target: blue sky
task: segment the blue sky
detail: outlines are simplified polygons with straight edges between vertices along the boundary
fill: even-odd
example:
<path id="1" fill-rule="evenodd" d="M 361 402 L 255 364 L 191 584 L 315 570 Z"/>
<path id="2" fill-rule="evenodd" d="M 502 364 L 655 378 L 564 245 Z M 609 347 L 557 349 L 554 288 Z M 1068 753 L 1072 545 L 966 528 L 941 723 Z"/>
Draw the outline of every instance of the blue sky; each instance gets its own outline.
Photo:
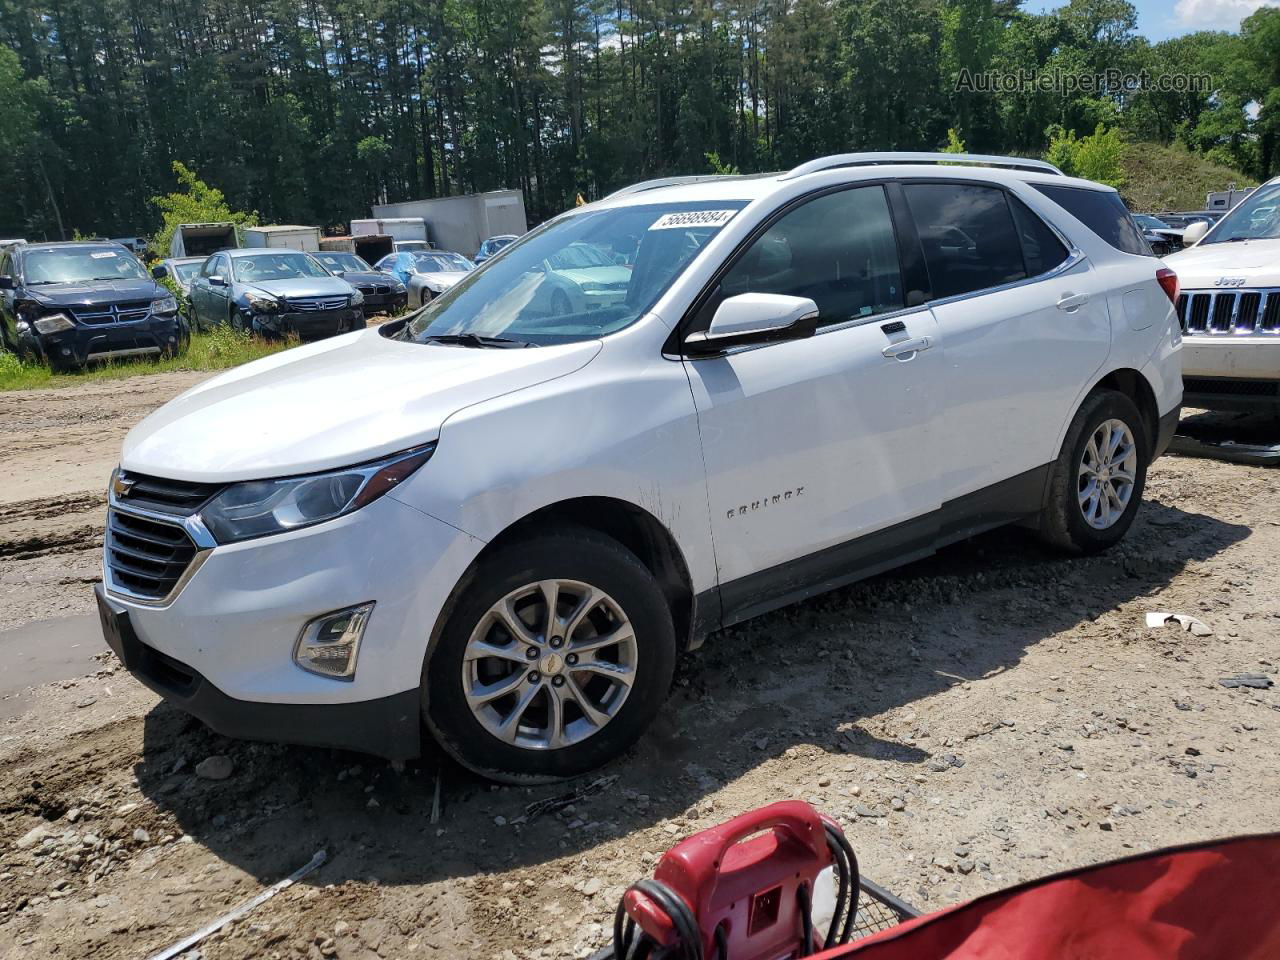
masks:
<path id="1" fill-rule="evenodd" d="M 1139 18 L 1138 25 L 1139 31 L 1153 41 L 1205 29 L 1236 31 L 1241 20 L 1263 5 L 1280 6 L 1280 0 L 1130 0 L 1137 7 Z M 1046 2 L 1042 0 L 1027 0 L 1023 9 L 1033 12 L 1041 12 L 1061 6 L 1062 2 Z"/>

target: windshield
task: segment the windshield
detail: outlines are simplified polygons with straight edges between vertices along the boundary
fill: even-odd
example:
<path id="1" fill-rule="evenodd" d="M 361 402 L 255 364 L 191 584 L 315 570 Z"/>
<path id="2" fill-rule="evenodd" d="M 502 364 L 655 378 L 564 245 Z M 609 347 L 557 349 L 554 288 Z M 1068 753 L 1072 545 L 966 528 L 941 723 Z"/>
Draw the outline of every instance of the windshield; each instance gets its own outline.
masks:
<path id="1" fill-rule="evenodd" d="M 148 274 L 136 258 L 122 248 L 98 247 L 75 247 L 30 251 L 23 258 L 23 271 L 28 285 L 111 280 L 147 280 Z"/>
<path id="2" fill-rule="evenodd" d="M 349 253 L 320 251 L 311 255 L 332 272 L 373 272 L 372 267 L 357 255 Z"/>
<path id="3" fill-rule="evenodd" d="M 233 258 L 234 277 L 237 281 L 250 282 L 259 282 L 299 278 L 322 277 L 330 276 L 312 257 L 299 253 L 282 253 L 258 254 Z"/>
<path id="4" fill-rule="evenodd" d="M 414 318 L 408 331 L 416 339 L 470 334 L 518 340 L 535 344 L 561 343 L 596 338 L 625 328 L 646 312 L 718 231 L 743 207 L 746 201 L 714 201 L 620 207 L 569 214 L 520 239 L 499 258 L 489 262 L 434 301 Z"/>
<path id="5" fill-rule="evenodd" d="M 1280 183 L 1275 183 L 1255 190 L 1221 219 L 1216 227 L 1204 239 L 1201 243 L 1215 243 L 1254 239 L 1265 239 L 1280 238 Z"/>
<path id="6" fill-rule="evenodd" d="M 491 254 L 496 253 L 512 243 L 518 238 L 513 236 L 505 237 L 492 238 L 485 243 L 486 250 Z"/>
<path id="7" fill-rule="evenodd" d="M 184 281 L 189 281 L 195 278 L 198 274 L 203 265 L 204 261 L 198 261 L 189 263 L 177 264 L 172 267 L 178 279 Z"/>
<path id="8" fill-rule="evenodd" d="M 1168 229 L 1170 225 L 1156 217 L 1149 215 L 1136 215 L 1135 219 L 1140 226 L 1147 229 Z"/>
<path id="9" fill-rule="evenodd" d="M 412 253 L 415 265 L 415 271 L 420 273 L 469 271 L 474 269 L 474 264 L 459 254 L 434 252 L 430 253 Z"/>

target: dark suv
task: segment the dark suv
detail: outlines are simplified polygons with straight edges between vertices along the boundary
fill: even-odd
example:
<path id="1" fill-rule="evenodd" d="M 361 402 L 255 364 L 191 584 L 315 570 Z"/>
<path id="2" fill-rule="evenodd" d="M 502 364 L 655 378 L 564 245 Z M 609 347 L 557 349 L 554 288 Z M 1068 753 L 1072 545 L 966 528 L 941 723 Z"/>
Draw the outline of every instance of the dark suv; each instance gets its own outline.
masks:
<path id="1" fill-rule="evenodd" d="M 179 317 L 177 300 L 147 272 L 136 256 L 119 243 L 105 242 L 32 243 L 13 247 L 0 255 L 0 333 L 5 347 L 21 355 L 40 357 L 56 369 L 75 368 L 93 360 L 131 356 L 172 354 L 184 348 L 188 338 L 187 324 Z"/>

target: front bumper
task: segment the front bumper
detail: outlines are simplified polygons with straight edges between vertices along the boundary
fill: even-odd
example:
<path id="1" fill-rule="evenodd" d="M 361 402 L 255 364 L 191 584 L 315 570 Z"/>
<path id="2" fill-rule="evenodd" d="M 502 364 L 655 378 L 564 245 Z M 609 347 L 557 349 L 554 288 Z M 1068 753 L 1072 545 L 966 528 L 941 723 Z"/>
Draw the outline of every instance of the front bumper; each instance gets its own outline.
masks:
<path id="1" fill-rule="evenodd" d="M 126 667 L 144 685 L 197 718 L 218 733 L 234 738 L 354 750 L 396 760 L 412 759 L 420 754 L 419 691 L 411 690 L 374 700 L 343 704 L 279 704 L 240 700 L 229 696 L 192 667 L 141 642 L 133 627 L 129 610 L 106 596 L 102 583 L 94 586 L 105 641 Z"/>
<path id="2" fill-rule="evenodd" d="M 1184 402 L 1186 406 L 1234 412 L 1272 411 L 1280 408 L 1280 334 L 1248 335 L 1186 336 L 1183 341 Z"/>
<path id="3" fill-rule="evenodd" d="M 417 701 L 422 670 L 432 632 L 451 591 L 482 546 L 481 542 L 388 496 L 344 517 L 288 533 L 216 547 L 175 595 L 160 606 L 105 593 L 111 611 L 124 613 L 137 644 L 126 666 L 145 684 L 227 735 L 356 749 L 396 758 L 417 752 Z M 362 639 L 355 677 L 340 681 L 305 671 L 293 662 L 293 649 L 304 624 L 321 614 L 368 601 L 377 602 Z M 412 723 L 403 716 L 412 700 Z"/>
<path id="4" fill-rule="evenodd" d="M 360 308 L 346 308 L 332 311 L 297 312 L 274 314 L 251 314 L 251 320 L 253 332 L 269 336 L 296 336 L 303 341 L 318 340 L 359 329 L 364 326 L 364 314 Z"/>
<path id="5" fill-rule="evenodd" d="M 185 336 L 185 321 L 175 314 L 166 316 L 153 315 L 142 321 L 96 325 L 76 323 L 74 328 L 51 334 L 40 334 L 30 327 L 23 337 L 46 360 L 65 365 L 82 366 L 91 361 L 176 352 Z"/>
<path id="6" fill-rule="evenodd" d="M 396 313 L 405 308 L 408 301 L 408 292 L 405 290 L 399 293 L 378 294 L 364 293 L 364 312 L 367 316 L 372 313 Z"/>

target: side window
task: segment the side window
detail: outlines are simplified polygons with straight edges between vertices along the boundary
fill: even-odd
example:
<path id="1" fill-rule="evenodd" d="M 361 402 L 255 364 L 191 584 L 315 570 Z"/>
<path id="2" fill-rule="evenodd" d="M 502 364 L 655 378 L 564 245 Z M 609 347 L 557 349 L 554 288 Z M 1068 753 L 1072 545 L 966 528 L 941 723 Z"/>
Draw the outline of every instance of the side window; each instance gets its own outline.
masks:
<path id="1" fill-rule="evenodd" d="M 1032 277 L 1040 276 L 1061 264 L 1068 257 L 1068 250 L 1050 228 L 1016 196 L 1009 195 L 1008 199 L 1022 246 L 1027 274 Z"/>
<path id="2" fill-rule="evenodd" d="M 209 256 L 200 269 L 200 276 L 207 277 L 214 275 L 216 271 L 217 256 Z"/>
<path id="3" fill-rule="evenodd" d="M 821 196 L 784 215 L 753 243 L 721 280 L 721 295 L 727 297 L 745 293 L 770 293 L 810 298 L 818 305 L 823 326 L 900 309 L 905 305 L 895 237 L 885 191 L 879 186 L 849 189 Z"/>
<path id="4" fill-rule="evenodd" d="M 1023 279 L 1027 276 L 1022 247 L 1004 191 L 994 187 L 957 183 L 906 183 L 904 191 L 919 234 L 930 279 L 932 299 L 940 299 L 998 286 Z"/>
<path id="5" fill-rule="evenodd" d="M 8 276 L 12 275 L 12 256 L 8 252 L 0 256 L 0 276 Z"/>
<path id="6" fill-rule="evenodd" d="M 1065 187 L 1051 184 L 1033 183 L 1035 188 L 1065 209 L 1111 246 L 1126 253 L 1148 256 L 1154 255 L 1117 192 L 1110 190 L 1097 190 L 1075 187 Z"/>

